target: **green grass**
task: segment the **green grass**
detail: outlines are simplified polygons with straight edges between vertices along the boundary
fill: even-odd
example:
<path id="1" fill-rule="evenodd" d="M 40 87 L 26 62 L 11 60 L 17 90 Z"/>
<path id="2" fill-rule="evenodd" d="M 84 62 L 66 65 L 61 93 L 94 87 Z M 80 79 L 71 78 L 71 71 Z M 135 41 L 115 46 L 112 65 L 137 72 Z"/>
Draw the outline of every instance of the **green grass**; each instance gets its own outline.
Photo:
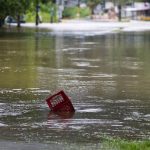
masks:
<path id="1" fill-rule="evenodd" d="M 104 149 L 115 150 L 150 150 L 150 140 L 140 141 L 130 141 L 118 139 L 114 140 L 115 139 L 108 139 L 103 141 L 105 142 L 101 145 L 104 145 L 102 146 Z"/>

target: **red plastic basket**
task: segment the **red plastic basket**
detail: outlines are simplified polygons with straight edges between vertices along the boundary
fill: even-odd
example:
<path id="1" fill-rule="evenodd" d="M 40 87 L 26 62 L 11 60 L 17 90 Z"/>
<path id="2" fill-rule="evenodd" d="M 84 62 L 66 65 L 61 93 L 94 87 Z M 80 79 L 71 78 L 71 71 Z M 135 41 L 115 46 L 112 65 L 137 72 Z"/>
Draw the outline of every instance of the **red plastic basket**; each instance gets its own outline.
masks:
<path id="1" fill-rule="evenodd" d="M 74 112 L 75 110 L 70 100 L 67 95 L 66 95 L 64 91 L 61 91 L 47 98 L 46 101 L 50 109 L 55 112 L 59 111 L 64 112 Z"/>

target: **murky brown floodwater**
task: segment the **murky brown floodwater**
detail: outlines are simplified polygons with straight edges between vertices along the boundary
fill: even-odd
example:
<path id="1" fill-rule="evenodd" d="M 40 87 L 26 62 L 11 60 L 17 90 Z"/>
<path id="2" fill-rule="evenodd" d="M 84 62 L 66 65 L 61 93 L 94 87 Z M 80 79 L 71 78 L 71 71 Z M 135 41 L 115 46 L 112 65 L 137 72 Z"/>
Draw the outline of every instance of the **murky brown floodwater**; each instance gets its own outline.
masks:
<path id="1" fill-rule="evenodd" d="M 32 143 L 29 148 L 21 145 L 17 146 L 29 149 L 37 148 L 35 149 L 50 149 L 43 144 L 50 144 L 55 149 L 60 149 L 64 146 L 69 145 L 68 149 L 76 147 L 83 149 L 82 145 L 86 145 L 90 148 L 94 149 L 104 136 L 112 136 L 130 139 L 146 139 L 150 137 L 150 32 L 130 33 L 125 33 L 95 36 L 90 34 L 70 33 L 53 33 L 46 31 L 34 31 L 32 30 L 16 31 L 12 29 L 5 31 L 0 31 L 0 136 L 1 146 L 7 149 L 18 149 L 12 144 L 7 141 L 17 142 L 19 141 Z M 50 93 L 54 93 L 62 89 L 71 97 L 76 110 L 75 114 L 64 115 L 52 114 L 45 102 L 45 99 Z M 52 143 L 61 143 L 62 145 L 52 145 Z"/>

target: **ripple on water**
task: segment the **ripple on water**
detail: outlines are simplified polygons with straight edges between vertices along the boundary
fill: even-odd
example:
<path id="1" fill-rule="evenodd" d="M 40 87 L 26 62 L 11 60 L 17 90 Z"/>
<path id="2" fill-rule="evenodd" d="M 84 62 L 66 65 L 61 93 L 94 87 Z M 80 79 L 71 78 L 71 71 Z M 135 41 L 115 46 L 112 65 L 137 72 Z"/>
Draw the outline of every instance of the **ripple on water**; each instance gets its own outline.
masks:
<path id="1" fill-rule="evenodd" d="M 147 114 L 142 117 L 147 121 L 150 121 L 150 114 Z"/>
<path id="2" fill-rule="evenodd" d="M 97 108 L 90 108 L 88 109 L 84 109 L 78 110 L 76 111 L 81 113 L 84 112 L 89 113 L 93 113 L 102 112 L 104 110 L 100 108 L 95 109 Z"/>
<path id="3" fill-rule="evenodd" d="M 91 48 L 84 48 L 80 47 L 82 48 L 76 48 L 75 47 L 71 48 L 61 49 L 64 51 L 80 51 L 89 50 Z"/>
<path id="4" fill-rule="evenodd" d="M 95 45 L 99 43 L 93 42 L 82 42 L 83 45 Z"/>
<path id="5" fill-rule="evenodd" d="M 8 125 L 0 122 L 0 127 L 7 127 Z"/>
<path id="6" fill-rule="evenodd" d="M 121 122 L 117 120 L 98 119 L 88 119 L 84 118 L 86 119 L 62 119 L 64 120 L 60 119 L 55 119 L 51 120 L 51 119 L 46 122 L 41 123 L 37 123 L 33 125 L 36 126 L 34 125 L 39 126 L 45 126 L 49 128 L 55 128 L 53 129 L 62 128 L 67 128 L 65 127 L 69 128 L 79 130 L 82 128 L 86 128 L 91 126 L 95 126 L 97 125 L 102 127 L 103 126 L 122 126 L 122 122 Z"/>
<path id="7" fill-rule="evenodd" d="M 82 67 L 89 67 L 90 65 L 90 63 L 88 62 L 75 62 L 73 63 L 75 66 Z"/>

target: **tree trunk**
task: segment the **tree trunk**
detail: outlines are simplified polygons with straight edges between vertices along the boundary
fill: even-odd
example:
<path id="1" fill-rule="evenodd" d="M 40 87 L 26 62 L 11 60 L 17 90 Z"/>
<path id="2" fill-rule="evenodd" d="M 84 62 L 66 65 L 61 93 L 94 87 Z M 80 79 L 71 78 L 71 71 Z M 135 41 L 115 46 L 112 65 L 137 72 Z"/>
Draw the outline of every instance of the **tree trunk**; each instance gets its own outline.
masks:
<path id="1" fill-rule="evenodd" d="M 92 6 L 91 11 L 91 19 L 93 19 L 94 15 L 94 8 Z"/>
<path id="2" fill-rule="evenodd" d="M 38 12 L 36 12 L 36 27 L 38 25 L 39 21 Z"/>
<path id="3" fill-rule="evenodd" d="M 0 27 L 2 27 L 4 23 L 4 20 L 2 19 L 0 19 Z"/>
<path id="4" fill-rule="evenodd" d="M 92 8 L 92 15 L 94 15 L 94 8 Z"/>
<path id="5" fill-rule="evenodd" d="M 39 4 L 39 0 L 36 0 L 36 10 L 35 23 L 37 27 L 39 23 L 39 11 L 40 7 Z"/>
<path id="6" fill-rule="evenodd" d="M 119 13 L 118 11 L 118 18 L 120 22 L 122 19 L 121 12 L 121 8 L 122 10 L 120 3 L 118 6 Z"/>
<path id="7" fill-rule="evenodd" d="M 20 28 L 21 27 L 20 20 L 20 15 L 17 15 L 17 27 Z"/>

